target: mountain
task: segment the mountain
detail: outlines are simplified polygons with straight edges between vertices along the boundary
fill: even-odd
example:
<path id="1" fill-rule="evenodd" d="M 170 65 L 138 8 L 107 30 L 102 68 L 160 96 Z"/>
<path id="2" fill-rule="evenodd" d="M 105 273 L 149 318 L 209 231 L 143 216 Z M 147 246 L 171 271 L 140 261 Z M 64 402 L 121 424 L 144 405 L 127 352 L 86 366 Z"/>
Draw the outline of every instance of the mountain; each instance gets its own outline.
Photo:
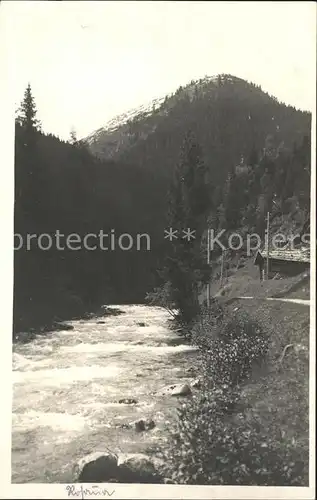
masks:
<path id="1" fill-rule="evenodd" d="M 31 95 L 31 89 L 27 89 L 23 112 L 16 121 L 15 140 L 15 234 L 22 238 L 15 253 L 14 272 L 14 331 L 49 323 L 55 318 L 64 319 L 77 316 L 104 303 L 142 303 L 146 294 L 162 283 L 161 270 L 172 244 L 166 239 L 164 229 L 170 227 L 171 194 L 179 192 L 179 185 L 185 179 L 174 174 L 176 185 L 171 191 L 170 179 L 176 163 L 180 162 L 184 173 L 194 172 L 186 167 L 190 151 L 199 151 L 199 159 L 208 193 L 208 227 L 226 229 L 226 236 L 238 229 L 262 235 L 265 228 L 265 213 L 270 210 L 272 224 L 279 219 L 296 222 L 300 229 L 309 219 L 310 197 L 310 114 L 280 103 L 257 86 L 231 76 L 222 75 L 193 82 L 171 95 L 118 117 L 83 141 L 64 142 L 50 134 L 46 135 L 38 130 L 35 103 Z M 76 234 L 82 243 L 74 251 L 65 244 L 65 237 Z M 138 248 L 138 235 L 150 236 L 150 248 L 143 244 Z M 120 248 L 119 242 L 123 235 L 125 248 L 129 234 L 133 240 L 132 249 Z M 97 244 L 101 229 L 106 235 L 106 249 Z M 45 251 L 34 238 L 29 249 L 27 238 L 30 234 L 38 237 Z M 57 229 L 62 236 L 62 250 L 55 244 Z M 91 249 L 82 244 L 89 237 L 88 246 L 95 242 L 97 248 Z M 193 142 L 183 140 L 190 129 Z M 201 189 L 196 198 L 201 202 Z M 198 190 L 190 189 L 191 195 Z"/>
<path id="2" fill-rule="evenodd" d="M 180 148 L 185 134 L 190 130 L 194 133 L 204 153 L 204 159 L 210 170 L 213 182 L 222 183 L 233 166 L 239 164 L 242 157 L 247 158 L 252 150 L 261 151 L 268 137 L 277 148 L 282 145 L 285 149 L 291 149 L 295 143 L 300 144 L 304 135 L 310 135 L 311 114 L 307 112 L 298 110 L 279 101 L 262 90 L 260 86 L 230 75 L 220 75 L 191 82 L 184 87 L 179 87 L 175 93 L 164 98 L 155 100 L 149 104 L 114 118 L 102 128 L 89 135 L 86 139 L 92 152 L 101 159 L 119 159 L 131 164 L 139 165 L 167 177 L 177 161 Z"/>

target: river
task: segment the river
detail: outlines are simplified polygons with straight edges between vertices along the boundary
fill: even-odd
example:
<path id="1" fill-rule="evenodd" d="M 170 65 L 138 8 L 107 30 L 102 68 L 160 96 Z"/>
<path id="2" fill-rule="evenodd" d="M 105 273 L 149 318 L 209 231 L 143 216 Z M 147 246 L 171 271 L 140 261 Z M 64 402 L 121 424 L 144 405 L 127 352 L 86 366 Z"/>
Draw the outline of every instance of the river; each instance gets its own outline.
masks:
<path id="1" fill-rule="evenodd" d="M 168 314 L 164 309 L 139 305 L 117 306 L 123 313 L 119 315 L 108 315 L 101 318 L 69 322 L 74 326 L 73 330 L 60 331 L 38 336 L 28 344 L 14 344 L 13 349 L 12 463 L 12 483 L 56 483 L 72 481 L 72 464 L 79 458 L 90 452 L 110 449 L 116 453 L 148 452 L 167 438 L 167 430 L 175 416 L 176 398 L 158 395 L 158 390 L 167 385 L 189 381 L 188 369 L 196 354 L 194 348 L 185 344 L 169 327 Z M 143 417 L 153 418 L 157 426 L 149 432 L 138 433 L 133 429 L 125 428 L 124 424 Z M 117 401 L 123 398 L 135 398 L 138 404 L 121 404 Z"/>

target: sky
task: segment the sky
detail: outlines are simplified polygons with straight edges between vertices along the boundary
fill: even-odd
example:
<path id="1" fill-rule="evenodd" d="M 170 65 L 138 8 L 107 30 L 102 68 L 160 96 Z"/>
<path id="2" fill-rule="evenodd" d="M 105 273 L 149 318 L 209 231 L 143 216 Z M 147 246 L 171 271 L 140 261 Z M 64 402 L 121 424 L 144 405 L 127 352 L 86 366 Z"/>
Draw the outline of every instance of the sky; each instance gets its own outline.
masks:
<path id="1" fill-rule="evenodd" d="M 229 73 L 261 85 L 263 89 L 279 99 L 300 109 L 313 110 L 315 100 L 316 28 L 316 7 L 314 2 L 193 2 L 41 1 L 3 1 L 0 6 L 1 44 L 7 55 L 7 76 L 15 105 L 19 105 L 28 82 L 31 84 L 43 130 L 68 140 L 72 128 L 76 130 L 78 137 L 84 137 L 103 125 L 116 115 L 145 103 L 156 97 L 162 97 L 192 80 L 221 73 Z"/>

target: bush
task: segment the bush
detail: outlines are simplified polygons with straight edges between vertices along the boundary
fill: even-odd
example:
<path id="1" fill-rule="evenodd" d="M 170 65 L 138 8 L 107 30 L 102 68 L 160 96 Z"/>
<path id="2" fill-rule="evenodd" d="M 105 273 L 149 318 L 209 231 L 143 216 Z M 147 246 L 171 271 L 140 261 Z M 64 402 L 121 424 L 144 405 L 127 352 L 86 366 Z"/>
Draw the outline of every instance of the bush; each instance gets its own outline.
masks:
<path id="1" fill-rule="evenodd" d="M 304 473 L 304 463 L 292 440 L 281 436 L 278 422 L 273 418 L 268 425 L 262 422 L 258 413 L 241 400 L 241 385 L 251 374 L 253 363 L 264 363 L 268 347 L 268 338 L 263 327 L 243 312 L 229 313 L 215 302 L 212 309 L 203 311 L 193 330 L 193 341 L 200 347 L 202 387 L 199 395 L 195 395 L 178 409 L 178 421 L 171 433 L 170 443 L 162 453 L 165 464 L 165 474 L 178 484 L 260 485 L 302 485 Z"/>
<path id="2" fill-rule="evenodd" d="M 165 466 L 165 476 L 169 477 L 178 484 L 259 485 L 281 486 L 286 485 L 301 485 L 304 466 L 301 457 L 294 458 L 296 450 L 292 444 L 277 437 L 277 428 L 268 433 L 261 425 L 256 415 L 250 414 L 246 411 L 241 411 L 232 416 L 232 402 L 235 407 L 239 402 L 237 395 L 227 388 L 218 389 L 218 394 L 209 392 L 202 397 L 195 397 L 179 409 L 179 418 L 177 431 L 173 433 L 170 447 L 164 452 Z M 221 402 L 227 405 L 218 404 Z"/>
<path id="3" fill-rule="evenodd" d="M 155 288 L 152 292 L 147 292 L 145 299 L 149 306 L 162 307 L 167 310 L 170 315 L 174 318 L 177 316 L 177 312 L 175 310 L 175 304 L 172 300 L 171 282 L 166 282 L 160 287 Z"/>
<path id="4" fill-rule="evenodd" d="M 205 381 L 210 385 L 226 384 L 233 386 L 239 384 L 249 376 L 255 363 L 261 364 L 266 355 L 268 347 L 268 338 L 263 327 L 256 321 L 249 317 L 246 313 L 238 312 L 229 313 L 223 309 L 216 301 L 213 307 L 202 314 L 194 326 L 192 332 L 192 341 L 200 348 L 201 354 L 201 370 Z"/>
<path id="5" fill-rule="evenodd" d="M 155 288 L 154 291 L 146 294 L 146 301 L 149 305 L 163 307 L 171 316 L 175 322 L 176 327 L 182 327 L 184 336 L 191 336 L 188 334 L 191 321 L 199 314 L 199 306 L 198 301 L 193 299 L 197 294 L 187 290 L 187 293 L 184 293 L 184 289 L 180 290 L 174 289 L 171 282 L 167 281 L 163 286 Z"/>

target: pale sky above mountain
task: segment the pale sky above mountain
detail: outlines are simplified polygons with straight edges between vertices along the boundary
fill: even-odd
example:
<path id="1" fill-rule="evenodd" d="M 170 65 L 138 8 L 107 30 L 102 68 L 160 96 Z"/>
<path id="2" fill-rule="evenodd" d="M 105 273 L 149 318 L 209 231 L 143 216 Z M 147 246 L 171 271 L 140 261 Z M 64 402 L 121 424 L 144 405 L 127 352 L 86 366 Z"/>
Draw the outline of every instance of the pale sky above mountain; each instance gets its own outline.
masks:
<path id="1" fill-rule="evenodd" d="M 60 2 L 5 1 L 0 4 L 1 45 L 4 37 L 8 57 L 10 85 L 17 107 L 21 100 L 27 83 L 31 84 L 44 130 L 68 140 L 72 126 L 79 136 L 85 136 L 118 114 L 174 91 L 191 80 L 220 73 L 229 73 L 252 81 L 281 100 L 302 109 L 313 110 L 315 95 L 316 8 L 314 2 L 94 2 Z"/>

